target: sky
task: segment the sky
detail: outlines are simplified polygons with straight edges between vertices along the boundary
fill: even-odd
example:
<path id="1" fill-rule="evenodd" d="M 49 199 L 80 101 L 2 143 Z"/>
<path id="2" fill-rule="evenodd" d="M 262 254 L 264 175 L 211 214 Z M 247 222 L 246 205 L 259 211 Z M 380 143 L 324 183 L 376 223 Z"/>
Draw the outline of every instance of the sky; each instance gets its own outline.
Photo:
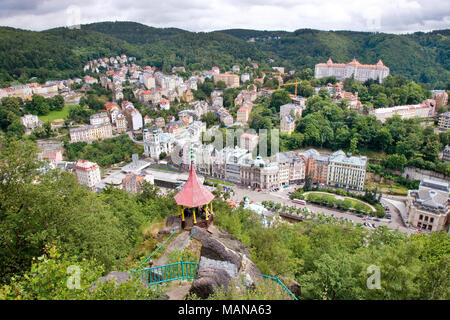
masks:
<path id="1" fill-rule="evenodd" d="M 0 26 L 5 26 L 38 31 L 56 27 L 68 26 L 105 21 L 133 21 L 156 27 L 174 27 L 197 32 L 237 28 L 263 30 L 279 30 L 292 31 L 303 28 L 309 28 L 323 30 L 346 30 L 397 33 L 406 33 L 450 28 L 450 0 L 277 0 L 135 0 L 131 1 L 119 0 L 79 0 L 75 1 L 53 0 L 0 0 Z"/>

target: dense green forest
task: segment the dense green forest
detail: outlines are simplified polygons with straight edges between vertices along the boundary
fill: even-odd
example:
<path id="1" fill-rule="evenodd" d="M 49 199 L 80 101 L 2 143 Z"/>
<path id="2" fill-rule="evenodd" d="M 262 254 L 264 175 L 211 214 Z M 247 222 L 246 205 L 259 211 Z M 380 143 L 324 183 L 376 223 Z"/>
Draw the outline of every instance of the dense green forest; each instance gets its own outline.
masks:
<path id="1" fill-rule="evenodd" d="M 400 35 L 380 33 L 341 31 L 325 31 L 302 29 L 293 32 L 240 30 L 227 30 L 212 32 L 190 32 L 174 28 L 159 29 L 132 22 L 104 22 L 80 26 L 81 29 L 58 28 L 40 32 L 35 32 L 5 27 L 0 27 L 0 85 L 5 86 L 16 80 L 25 82 L 31 77 L 36 77 L 40 80 L 80 76 L 83 64 L 90 59 L 124 53 L 137 58 L 140 64 L 149 64 L 168 72 L 172 66 L 184 65 L 189 70 L 206 69 L 216 65 L 223 69 L 229 69 L 234 64 L 249 65 L 248 57 L 259 63 L 262 68 L 281 65 L 289 69 L 314 68 L 314 63 L 326 61 L 330 57 L 337 62 L 349 62 L 354 56 L 362 63 L 374 64 L 380 57 L 389 68 L 392 74 L 401 74 L 417 82 L 427 83 L 430 88 L 441 88 L 448 89 L 450 74 L 449 68 L 450 64 L 449 57 L 450 42 L 448 30 Z M 266 41 L 247 42 L 248 38 L 255 37 L 280 36 Z M 271 64 L 267 63 L 269 58 L 275 61 Z"/>
<path id="2" fill-rule="evenodd" d="M 404 234 L 384 227 L 378 228 L 376 232 L 372 232 L 360 226 L 355 226 L 351 223 L 339 222 L 330 217 L 316 221 L 305 221 L 295 224 L 277 224 L 269 228 L 264 228 L 261 223 L 255 223 L 259 218 L 255 215 L 240 208 L 234 211 L 225 203 L 215 205 L 215 224 L 226 230 L 251 248 L 251 258 L 265 275 L 292 277 L 302 285 L 301 299 L 334 300 L 369 299 L 448 299 L 450 293 L 449 272 L 450 236 L 445 232 L 433 233 L 429 235 L 412 235 L 408 237 Z M 368 266 L 377 266 L 381 272 L 381 282 L 380 289 L 374 290 L 367 289 Z"/>
<path id="3" fill-rule="evenodd" d="M 131 161 L 131 155 L 134 153 L 139 154 L 143 154 L 143 147 L 134 143 L 126 134 L 124 134 L 116 137 L 105 139 L 101 141 L 95 141 L 91 144 L 87 144 L 86 142 L 79 142 L 69 143 L 65 140 L 65 147 L 67 151 L 66 155 L 69 160 L 74 161 L 81 159 L 92 161 L 99 164 L 100 166 L 105 167 L 113 165 L 123 161 L 127 162 Z"/>

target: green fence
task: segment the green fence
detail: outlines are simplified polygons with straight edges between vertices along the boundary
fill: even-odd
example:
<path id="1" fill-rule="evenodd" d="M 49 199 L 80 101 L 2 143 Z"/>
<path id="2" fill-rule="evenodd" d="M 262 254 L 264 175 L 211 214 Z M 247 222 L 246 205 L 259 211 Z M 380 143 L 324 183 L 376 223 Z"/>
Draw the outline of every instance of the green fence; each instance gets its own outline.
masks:
<path id="1" fill-rule="evenodd" d="M 182 261 L 180 262 L 166 265 L 147 268 L 139 270 L 133 270 L 129 272 L 132 274 L 136 274 L 144 281 L 148 284 L 151 285 L 177 280 L 188 279 L 195 279 L 196 273 L 197 273 L 198 263 L 194 262 L 184 262 Z"/>
<path id="2" fill-rule="evenodd" d="M 137 270 L 130 271 L 131 274 L 136 274 L 144 281 L 149 285 L 159 284 L 176 280 L 191 279 L 195 279 L 199 263 L 195 262 L 186 262 L 182 261 L 176 263 Z M 270 280 L 277 284 L 281 286 L 287 297 L 294 300 L 299 300 L 284 284 L 279 278 L 266 275 L 262 274 L 263 278 Z"/>
<path id="3" fill-rule="evenodd" d="M 280 285 L 285 293 L 286 293 L 288 297 L 294 300 L 298 300 L 298 299 L 284 284 L 278 277 L 273 277 L 266 275 L 262 274 L 263 278 L 271 280 L 276 283 Z"/>

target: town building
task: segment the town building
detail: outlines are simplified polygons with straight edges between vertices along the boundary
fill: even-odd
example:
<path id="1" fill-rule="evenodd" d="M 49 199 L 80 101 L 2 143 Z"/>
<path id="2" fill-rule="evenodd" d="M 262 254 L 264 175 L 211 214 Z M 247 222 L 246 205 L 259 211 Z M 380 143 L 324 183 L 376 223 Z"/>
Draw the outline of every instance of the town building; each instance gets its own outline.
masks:
<path id="1" fill-rule="evenodd" d="M 83 185 L 87 185 L 89 188 L 93 188 L 97 183 L 101 181 L 101 177 L 100 170 L 99 166 L 95 163 L 85 160 L 79 160 L 76 164 L 76 174 L 78 182 Z"/>
<path id="2" fill-rule="evenodd" d="M 449 130 L 450 128 L 450 111 L 448 111 L 439 115 L 439 119 L 438 126 L 440 130 Z"/>
<path id="3" fill-rule="evenodd" d="M 288 115 L 290 116 L 283 116 L 280 121 L 280 133 L 281 133 L 289 135 L 293 132 L 295 131 L 295 120 L 292 116 Z"/>
<path id="4" fill-rule="evenodd" d="M 62 150 L 63 149 L 58 149 L 60 150 L 51 150 L 38 153 L 38 159 L 40 160 L 44 160 L 44 159 L 48 160 L 52 168 L 56 168 L 58 164 L 59 163 L 63 161 Z"/>
<path id="5" fill-rule="evenodd" d="M 153 175 L 147 173 L 137 174 L 131 172 L 126 174 L 125 178 L 123 178 L 122 183 L 122 187 L 124 191 L 135 193 L 138 193 L 142 192 L 142 185 L 145 181 L 151 184 L 154 184 L 154 179 Z"/>
<path id="6" fill-rule="evenodd" d="M 289 163 L 289 184 L 298 184 L 304 181 L 306 173 L 306 164 L 303 158 L 299 157 L 296 153 L 292 151 L 284 152 L 277 153 L 277 162 L 281 164 L 285 163 Z"/>
<path id="7" fill-rule="evenodd" d="M 325 63 L 319 63 L 315 65 L 315 78 L 322 78 L 326 77 L 335 76 L 337 80 L 343 80 L 347 78 L 353 77 L 357 80 L 361 82 L 365 82 L 369 79 L 377 80 L 382 84 L 383 79 L 387 77 L 390 71 L 388 67 L 384 65 L 380 58 L 376 65 L 368 65 L 359 63 L 355 58 L 349 63 L 346 64 L 342 63 L 335 63 L 330 59 Z"/>
<path id="8" fill-rule="evenodd" d="M 432 90 L 432 100 L 433 98 L 436 102 L 436 108 L 443 106 L 447 106 L 448 104 L 448 95 L 446 91 L 444 90 Z"/>
<path id="9" fill-rule="evenodd" d="M 210 98 L 211 96 L 211 104 L 214 106 L 218 106 L 222 107 L 223 105 L 223 99 L 222 94 L 224 93 L 220 90 L 213 90 L 211 93 Z"/>
<path id="10" fill-rule="evenodd" d="M 233 65 L 232 68 L 232 72 L 235 73 L 239 73 L 240 71 L 240 66 L 238 65 Z"/>
<path id="11" fill-rule="evenodd" d="M 26 114 L 20 118 L 23 126 L 25 127 L 25 131 L 28 132 L 33 130 L 37 128 L 42 126 L 43 123 L 39 119 L 37 115 L 27 114 Z"/>
<path id="12" fill-rule="evenodd" d="M 97 125 L 110 123 L 110 119 L 107 113 L 103 112 L 99 113 L 97 113 L 90 116 L 90 124 L 93 125 Z"/>
<path id="13" fill-rule="evenodd" d="M 231 74 L 214 74 L 213 80 L 214 78 L 214 84 L 217 84 L 218 81 L 222 81 L 226 84 L 227 88 L 235 88 L 239 87 L 240 83 L 239 75 Z"/>
<path id="14" fill-rule="evenodd" d="M 301 118 L 304 107 L 302 105 L 293 103 L 290 103 L 280 106 L 280 118 L 286 117 L 287 116 L 291 116 L 295 119 L 297 119 Z"/>
<path id="15" fill-rule="evenodd" d="M 367 163 L 367 157 L 363 156 L 357 157 L 350 154 L 346 154 L 341 150 L 340 150 L 330 155 L 329 159 L 327 180 L 327 184 L 334 187 L 345 188 L 355 190 L 362 191 L 364 187 L 365 176 Z"/>
<path id="16" fill-rule="evenodd" d="M 432 117 L 435 112 L 435 101 L 431 99 L 426 99 L 423 103 L 414 105 L 395 106 L 393 107 L 372 109 L 368 114 L 373 115 L 380 121 L 384 122 L 395 115 L 399 115 L 403 119 L 419 118 L 423 118 Z"/>
<path id="17" fill-rule="evenodd" d="M 247 150 L 251 152 L 257 147 L 259 141 L 259 137 L 257 134 L 243 133 L 240 137 L 240 148 Z"/>
<path id="18" fill-rule="evenodd" d="M 141 129 L 143 126 L 143 119 L 141 113 L 130 103 L 129 102 L 124 109 L 124 114 L 127 119 L 127 124 L 128 122 L 129 129 L 135 131 Z"/>
<path id="19" fill-rule="evenodd" d="M 251 77 L 249 73 L 244 73 L 242 74 L 241 75 L 241 82 L 244 83 L 247 81 L 251 81 L 250 80 Z"/>
<path id="20" fill-rule="evenodd" d="M 270 162 L 265 162 L 261 156 L 257 156 L 254 161 L 249 158 L 243 160 L 241 167 L 241 183 L 249 186 L 254 188 L 263 189 L 274 189 L 280 187 L 279 178 L 279 167 L 278 163 Z"/>
<path id="21" fill-rule="evenodd" d="M 175 139 L 172 133 L 163 132 L 155 127 L 151 130 L 151 134 L 144 128 L 144 152 L 145 156 L 158 160 L 161 153 L 165 153 L 167 155 L 171 154 L 174 146 Z"/>
<path id="22" fill-rule="evenodd" d="M 170 104 L 169 100 L 165 99 L 162 99 L 160 102 L 160 108 L 163 110 L 169 110 L 170 108 Z"/>
<path id="23" fill-rule="evenodd" d="M 296 154 L 303 159 L 306 165 L 305 176 L 305 180 L 308 176 L 312 178 L 311 179 L 313 184 L 318 184 L 325 185 L 327 184 L 329 155 L 321 155 L 317 150 L 313 149 L 309 149 L 300 153 Z"/>
<path id="24" fill-rule="evenodd" d="M 244 123 L 244 124 L 248 122 L 250 114 L 250 109 L 247 107 L 243 107 L 245 106 L 238 108 L 236 122 Z"/>
<path id="25" fill-rule="evenodd" d="M 443 151 L 443 155 L 442 159 L 443 161 L 450 162 L 450 145 L 446 145 Z"/>
<path id="26" fill-rule="evenodd" d="M 126 117 L 122 114 L 124 113 L 119 113 L 116 118 L 116 119 L 115 123 L 117 132 L 122 132 L 126 131 L 128 126 L 127 123 Z"/>
<path id="27" fill-rule="evenodd" d="M 95 140 L 101 139 L 108 138 L 112 137 L 112 128 L 110 123 L 102 123 L 104 124 L 92 125 L 86 125 L 82 127 L 78 128 L 73 128 L 69 129 L 69 133 L 71 142 L 91 142 Z"/>
<path id="28" fill-rule="evenodd" d="M 173 67 L 172 68 L 172 73 L 176 73 L 177 71 L 180 72 L 186 72 L 185 67 L 183 66 L 175 66 Z"/>
<path id="29" fill-rule="evenodd" d="M 448 183 L 433 180 L 423 179 L 420 183 L 418 190 L 409 190 L 407 198 L 406 208 L 408 216 L 408 221 L 410 225 L 428 231 L 448 231 L 449 215 L 448 205 L 449 201 L 449 188 Z"/>

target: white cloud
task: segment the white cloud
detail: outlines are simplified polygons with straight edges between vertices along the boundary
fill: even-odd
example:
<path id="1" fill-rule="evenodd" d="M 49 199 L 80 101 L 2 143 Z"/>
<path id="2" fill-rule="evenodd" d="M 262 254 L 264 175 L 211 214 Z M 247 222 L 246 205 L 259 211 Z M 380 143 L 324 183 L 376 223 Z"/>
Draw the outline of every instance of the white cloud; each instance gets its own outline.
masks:
<path id="1" fill-rule="evenodd" d="M 233 28 L 240 28 L 264 30 L 284 30 L 291 31 L 302 28 L 311 28 L 325 30 L 348 30 L 398 32 L 428 31 L 434 29 L 450 28 L 450 2 L 434 0 L 369 0 L 365 1 L 343 0 L 227 0 L 159 0 L 135 0 L 131 2 L 116 0 L 88 0 L 74 1 L 40 0 L 22 1 L 0 0 L 0 24 L 24 29 L 41 30 L 70 24 L 75 20 L 67 14 L 67 8 L 72 5 L 80 9 L 80 23 L 88 23 L 102 21 L 133 21 L 156 27 L 175 27 L 193 31 L 209 31 Z"/>

